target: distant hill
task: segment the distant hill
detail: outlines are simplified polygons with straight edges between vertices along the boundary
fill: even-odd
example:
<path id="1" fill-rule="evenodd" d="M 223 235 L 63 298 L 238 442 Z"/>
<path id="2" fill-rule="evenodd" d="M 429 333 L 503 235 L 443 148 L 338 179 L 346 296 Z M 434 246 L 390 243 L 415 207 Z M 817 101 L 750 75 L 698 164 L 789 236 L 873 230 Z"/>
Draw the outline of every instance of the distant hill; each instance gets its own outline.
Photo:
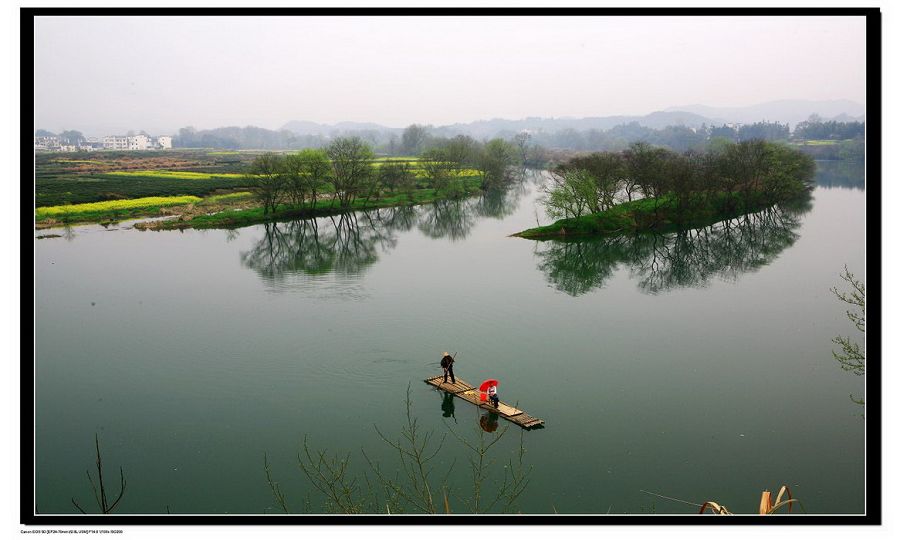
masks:
<path id="1" fill-rule="evenodd" d="M 375 123 L 361 122 L 341 122 L 334 124 L 324 124 L 308 121 L 291 121 L 284 125 L 281 129 L 290 131 L 298 135 L 328 135 L 334 132 L 363 131 L 367 130 L 384 131 L 393 131 L 402 132 L 402 128 L 392 128 Z"/>
<path id="2" fill-rule="evenodd" d="M 835 119 L 839 121 L 863 121 L 865 117 L 865 106 L 849 100 L 814 101 L 810 100 L 779 100 L 743 107 L 713 107 L 700 104 L 675 107 L 667 109 L 667 111 L 687 111 L 710 118 L 717 124 L 724 122 L 749 123 L 765 120 L 791 124 L 792 129 L 799 122 L 807 120 L 810 115 L 817 114 L 824 119 Z"/>
<path id="3" fill-rule="evenodd" d="M 459 134 L 466 134 L 478 139 L 509 135 L 525 130 L 553 133 L 568 129 L 579 131 L 595 130 L 607 130 L 616 126 L 636 122 L 643 126 L 655 129 L 676 125 L 691 127 L 698 127 L 705 123 L 710 124 L 712 120 L 696 113 L 683 111 L 658 111 L 642 116 L 618 116 L 575 118 L 570 117 L 552 118 L 531 117 L 518 120 L 496 119 L 429 127 L 429 132 L 436 136 L 453 136 Z M 322 124 L 306 121 L 290 121 L 281 128 L 299 135 L 328 135 L 333 133 L 371 130 L 385 132 L 402 133 L 403 128 L 394 128 L 372 123 L 344 122 L 333 124 Z"/>
<path id="4" fill-rule="evenodd" d="M 691 112 L 677 111 L 660 111 L 642 116 L 618 116 L 575 118 L 568 117 L 556 118 L 542 118 L 532 117 L 520 120 L 494 119 L 437 127 L 430 130 L 436 135 L 468 134 L 476 138 L 482 138 L 515 133 L 525 130 L 553 133 L 568 129 L 579 131 L 595 130 L 607 130 L 616 126 L 636 122 L 643 126 L 656 129 L 674 125 L 683 125 L 689 127 L 698 127 L 705 123 L 710 124 L 710 119 Z"/>
<path id="5" fill-rule="evenodd" d="M 431 135 L 451 137 L 460 134 L 466 134 L 478 139 L 498 137 L 508 137 L 524 130 L 552 134 L 569 129 L 581 132 L 592 130 L 606 131 L 614 127 L 635 122 L 644 127 L 658 129 L 673 126 L 699 127 L 704 124 L 717 126 L 727 123 L 738 123 L 747 124 L 762 121 L 789 123 L 792 128 L 812 114 L 817 114 L 825 120 L 834 119 L 840 121 L 864 121 L 866 107 L 850 100 L 815 101 L 809 100 L 780 100 L 742 107 L 713 107 L 699 104 L 671 108 L 640 116 L 623 115 L 579 118 L 569 117 L 550 118 L 532 117 L 515 120 L 499 118 L 439 126 L 428 126 Z M 334 124 L 323 124 L 306 121 L 291 121 L 284 125 L 283 129 L 302 136 L 326 136 L 366 131 L 400 135 L 404 128 L 394 128 L 374 123 L 358 122 L 342 122 Z"/>

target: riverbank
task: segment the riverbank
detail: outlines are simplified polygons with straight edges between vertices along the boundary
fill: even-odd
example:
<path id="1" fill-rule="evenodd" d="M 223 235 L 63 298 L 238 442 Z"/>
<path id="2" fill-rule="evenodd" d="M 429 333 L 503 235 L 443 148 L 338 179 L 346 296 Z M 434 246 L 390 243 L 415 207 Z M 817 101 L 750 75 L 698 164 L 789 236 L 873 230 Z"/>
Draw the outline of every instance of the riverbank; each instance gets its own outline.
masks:
<path id="1" fill-rule="evenodd" d="M 655 198 L 646 198 L 619 204 L 605 211 L 573 218 L 561 219 L 549 225 L 529 229 L 515 233 L 510 236 L 533 239 L 568 238 L 590 236 L 609 236 L 647 232 L 665 233 L 683 229 L 693 229 L 708 226 L 720 221 L 761 210 L 776 203 L 760 196 L 734 192 L 717 194 L 701 202 L 693 201 L 688 213 L 673 194 Z"/>
<path id="2" fill-rule="evenodd" d="M 349 206 L 343 207 L 329 196 L 313 205 L 309 203 L 300 206 L 281 205 L 273 212 L 266 214 L 250 192 L 237 192 L 210 196 L 202 199 L 198 197 L 154 197 L 42 208 L 37 209 L 35 217 L 35 228 L 39 230 L 81 224 L 109 224 L 131 219 L 168 217 L 172 219 L 137 222 L 134 227 L 140 230 L 161 230 L 231 228 L 282 220 L 321 217 L 352 211 L 400 206 L 425 204 L 448 198 L 445 193 L 429 188 L 420 188 L 407 193 L 384 194 L 376 198 L 354 200 Z M 465 178 L 463 196 L 468 197 L 481 191 L 481 178 Z"/>

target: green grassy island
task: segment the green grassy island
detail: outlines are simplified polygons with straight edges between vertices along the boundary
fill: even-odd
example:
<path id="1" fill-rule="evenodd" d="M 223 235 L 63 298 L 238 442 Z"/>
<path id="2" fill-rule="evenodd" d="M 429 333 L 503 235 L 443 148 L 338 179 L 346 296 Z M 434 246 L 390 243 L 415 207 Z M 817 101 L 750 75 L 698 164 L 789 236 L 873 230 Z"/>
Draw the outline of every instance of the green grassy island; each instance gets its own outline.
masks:
<path id="1" fill-rule="evenodd" d="M 700 227 L 803 197 L 809 193 L 815 168 L 813 159 L 785 145 L 758 140 L 720 146 L 704 154 L 689 152 L 681 154 L 639 143 L 620 153 L 601 152 L 576 157 L 551 171 L 551 180 L 545 187 L 544 203 L 549 216 L 559 219 L 552 224 L 519 232 L 512 236 L 536 239 L 587 236 L 604 236 L 654 231 L 661 232 Z"/>

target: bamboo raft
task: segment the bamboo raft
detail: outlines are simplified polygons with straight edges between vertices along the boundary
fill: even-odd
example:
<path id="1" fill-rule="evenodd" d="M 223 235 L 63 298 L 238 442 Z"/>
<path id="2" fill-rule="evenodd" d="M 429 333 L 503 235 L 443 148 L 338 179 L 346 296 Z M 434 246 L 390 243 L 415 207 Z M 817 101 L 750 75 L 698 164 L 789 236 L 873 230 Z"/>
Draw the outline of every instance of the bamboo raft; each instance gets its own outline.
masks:
<path id="1" fill-rule="evenodd" d="M 425 379 L 426 383 L 471 403 L 480 408 L 496 413 L 507 420 L 527 429 L 543 426 L 544 420 L 533 417 L 523 411 L 502 402 L 496 408 L 487 401 L 481 401 L 479 389 L 457 377 L 455 384 L 451 382 L 443 383 L 443 375 Z"/>

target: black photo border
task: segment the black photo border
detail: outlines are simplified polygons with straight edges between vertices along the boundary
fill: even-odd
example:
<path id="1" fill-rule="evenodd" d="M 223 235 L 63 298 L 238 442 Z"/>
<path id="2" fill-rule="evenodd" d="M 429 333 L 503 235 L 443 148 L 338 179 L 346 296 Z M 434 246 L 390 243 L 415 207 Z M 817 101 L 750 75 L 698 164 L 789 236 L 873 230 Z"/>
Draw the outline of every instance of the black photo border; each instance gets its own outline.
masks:
<path id="1" fill-rule="evenodd" d="M 32 291 L 31 295 L 21 294 L 20 413 L 20 519 L 22 525 L 53 526 L 194 525 L 490 525 L 620 525 L 625 524 L 666 525 L 728 524 L 739 525 L 880 525 L 882 521 L 882 475 L 881 282 L 882 50 L 882 20 L 879 8 L 543 8 L 337 8 L 20 8 L 21 109 L 21 246 L 32 246 L 21 258 L 21 291 Z M 601 514 L 525 515 L 252 515 L 116 515 L 88 514 L 44 515 L 35 513 L 34 394 L 35 333 L 34 324 L 34 172 L 25 170 L 26 164 L 34 164 L 33 148 L 26 144 L 33 136 L 33 121 L 34 99 L 34 21 L 36 17 L 71 16 L 221 16 L 242 17 L 265 16 L 521 16 L 544 17 L 569 16 L 662 16 L 700 17 L 711 16 L 849 16 L 866 17 L 867 104 L 866 163 L 866 281 L 870 293 L 868 300 L 867 356 L 871 359 L 866 374 L 865 515 L 820 514 L 740 515 L 725 517 L 693 514 L 675 515 L 605 515 Z M 33 343 L 27 356 L 25 343 Z"/>

